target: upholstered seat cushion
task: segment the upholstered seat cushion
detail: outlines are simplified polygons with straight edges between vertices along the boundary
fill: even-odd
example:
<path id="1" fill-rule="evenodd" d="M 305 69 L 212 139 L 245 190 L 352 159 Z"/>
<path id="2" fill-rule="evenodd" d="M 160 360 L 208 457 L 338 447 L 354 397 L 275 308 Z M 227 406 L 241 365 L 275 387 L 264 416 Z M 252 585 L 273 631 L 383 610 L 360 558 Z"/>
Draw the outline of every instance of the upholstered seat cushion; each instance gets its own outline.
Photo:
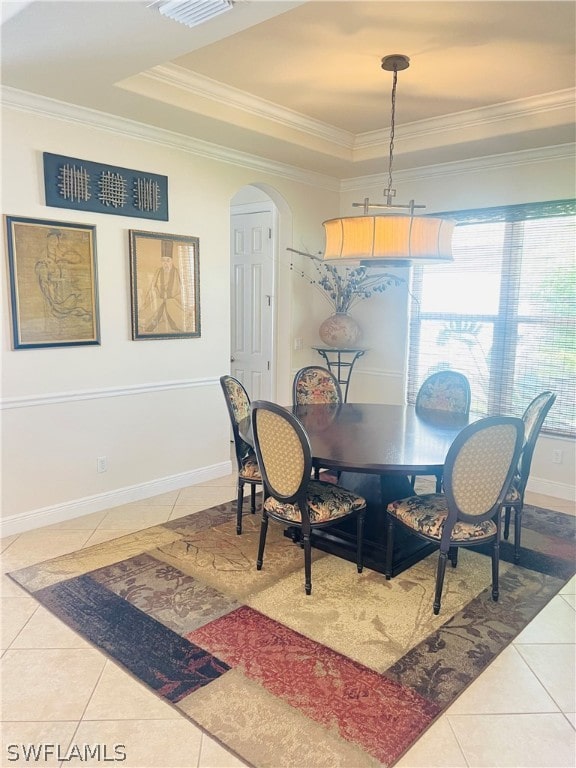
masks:
<path id="1" fill-rule="evenodd" d="M 427 494 L 419 496 L 410 497 L 392 502 L 387 507 L 388 512 L 414 531 L 430 538 L 440 540 L 448 511 L 445 496 L 441 494 Z M 496 525 L 493 520 L 487 520 L 476 524 L 460 521 L 456 523 L 452 532 L 451 541 L 462 542 L 491 537 L 496 534 Z"/>
<path id="2" fill-rule="evenodd" d="M 510 488 L 505 498 L 505 504 L 512 504 L 516 503 L 520 501 L 520 493 L 514 482 Z"/>
<path id="3" fill-rule="evenodd" d="M 262 481 L 260 470 L 255 455 L 251 455 L 244 460 L 239 470 L 239 474 L 242 479 L 247 480 Z"/>
<path id="4" fill-rule="evenodd" d="M 355 510 L 361 509 L 365 504 L 365 499 L 348 490 L 332 484 L 314 480 L 309 482 L 307 493 L 307 500 L 310 516 L 310 521 L 314 523 L 327 522 L 344 516 Z M 293 503 L 284 503 L 272 497 L 268 497 L 264 504 L 265 511 L 290 521 L 301 522 L 301 513 L 299 507 Z"/>

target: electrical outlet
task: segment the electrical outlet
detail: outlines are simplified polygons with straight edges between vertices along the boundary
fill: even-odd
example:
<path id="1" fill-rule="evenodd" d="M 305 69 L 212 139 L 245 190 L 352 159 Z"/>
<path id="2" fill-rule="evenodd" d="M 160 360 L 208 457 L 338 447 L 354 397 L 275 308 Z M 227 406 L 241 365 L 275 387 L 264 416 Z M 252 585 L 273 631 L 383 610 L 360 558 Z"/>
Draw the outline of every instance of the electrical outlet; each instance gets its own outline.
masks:
<path id="1" fill-rule="evenodd" d="M 294 351 L 298 351 L 303 349 L 303 338 L 301 337 L 295 337 L 294 340 Z"/>
<path id="2" fill-rule="evenodd" d="M 555 449 L 552 451 L 552 455 L 551 459 L 552 463 L 557 464 L 562 464 L 563 458 L 563 451 L 560 449 Z"/>
<path id="3" fill-rule="evenodd" d="M 106 456 L 102 456 L 97 458 L 97 471 L 98 473 L 102 473 L 107 471 L 107 458 Z"/>

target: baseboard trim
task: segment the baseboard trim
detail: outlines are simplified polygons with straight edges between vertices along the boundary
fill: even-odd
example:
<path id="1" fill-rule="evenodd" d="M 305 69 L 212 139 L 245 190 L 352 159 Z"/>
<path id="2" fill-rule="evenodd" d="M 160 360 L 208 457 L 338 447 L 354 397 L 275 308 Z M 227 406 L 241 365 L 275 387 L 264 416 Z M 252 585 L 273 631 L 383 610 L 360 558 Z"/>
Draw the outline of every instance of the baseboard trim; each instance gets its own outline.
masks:
<path id="1" fill-rule="evenodd" d="M 539 478 L 535 478 L 530 477 L 527 484 L 527 490 L 531 492 L 553 497 L 554 498 L 575 502 L 576 500 L 576 490 L 573 485 L 554 482 Z"/>
<path id="2" fill-rule="evenodd" d="M 0 537 L 12 536 L 45 526 L 63 522 L 79 517 L 136 501 L 141 501 L 154 496 L 229 475 L 233 471 L 231 459 L 199 469 L 104 493 L 7 517 L 0 520 Z"/>

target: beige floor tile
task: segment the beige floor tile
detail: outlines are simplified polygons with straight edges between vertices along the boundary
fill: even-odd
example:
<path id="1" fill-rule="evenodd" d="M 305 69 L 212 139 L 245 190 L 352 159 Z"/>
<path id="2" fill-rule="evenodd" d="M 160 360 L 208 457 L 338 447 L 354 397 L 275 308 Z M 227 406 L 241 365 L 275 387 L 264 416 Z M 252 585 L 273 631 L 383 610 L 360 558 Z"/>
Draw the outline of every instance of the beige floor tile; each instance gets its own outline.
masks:
<path id="1" fill-rule="evenodd" d="M 572 712 L 570 713 L 564 713 L 568 720 L 572 725 L 576 731 L 576 712 Z"/>
<path id="2" fill-rule="evenodd" d="M 574 594 L 562 594 L 561 596 L 564 601 L 574 610 L 576 611 L 576 595 Z"/>
<path id="3" fill-rule="evenodd" d="M 576 594 L 576 576 L 574 576 L 560 589 L 560 594 L 564 595 L 567 594 L 572 594 L 572 595 Z"/>
<path id="4" fill-rule="evenodd" d="M 446 717 L 442 717 L 434 723 L 405 755 L 395 764 L 396 768 L 467 768 L 468 765 L 456 738 Z"/>
<path id="5" fill-rule="evenodd" d="M 576 661 L 574 645 L 548 645 L 544 644 L 530 645 L 517 644 L 516 649 L 563 712 L 571 712 L 576 711 Z"/>
<path id="6" fill-rule="evenodd" d="M 96 650 L 61 649 L 37 650 L 19 650 L 9 649 L 0 660 L 2 676 L 2 695 L 1 704 L 3 721 L 29 721 L 32 713 L 36 721 L 57 720 L 79 720 L 105 664 L 105 657 Z"/>
<path id="7" fill-rule="evenodd" d="M 576 504 L 574 500 L 567 500 L 536 493 L 527 490 L 525 496 L 525 502 L 532 505 L 568 514 L 576 514 Z"/>
<path id="8" fill-rule="evenodd" d="M 57 722 L 16 722 L 2 723 L 2 744 L 1 751 L 2 759 L 6 761 L 1 763 L 2 766 L 34 766 L 40 768 L 54 768 L 63 765 L 58 758 L 58 754 L 66 756 L 73 739 L 74 733 L 77 727 L 77 721 Z M 65 765 L 74 765 L 75 761 Z"/>
<path id="9" fill-rule="evenodd" d="M 530 667 L 514 647 L 509 647 L 504 650 L 484 672 L 484 673 L 467 688 L 447 711 L 446 715 L 459 714 L 483 714 L 545 712 L 557 712 L 559 707 L 548 693 Z"/>
<path id="10" fill-rule="evenodd" d="M 236 498 L 235 488 L 231 487 L 209 486 L 202 486 L 198 485 L 185 488 L 181 490 L 175 508 L 176 509 L 182 506 L 194 505 L 200 503 L 204 504 L 205 508 L 228 502 Z"/>
<path id="11" fill-rule="evenodd" d="M 202 735 L 201 749 L 198 768 L 244 768 L 246 764 L 223 747 L 218 743 L 205 734 Z"/>
<path id="12" fill-rule="evenodd" d="M 21 534 L 15 542 L 2 554 L 2 567 L 4 572 L 8 572 L 79 550 L 89 537 L 91 532 L 86 530 L 48 530 L 44 527 L 29 532 Z"/>
<path id="13" fill-rule="evenodd" d="M 170 704 L 163 700 L 121 668 L 107 659 L 103 673 L 96 685 L 83 717 L 86 720 L 104 720 L 108 719 L 123 720 L 149 720 L 176 719 L 179 715 Z"/>
<path id="14" fill-rule="evenodd" d="M 483 715 L 453 715 L 448 718 L 470 768 L 573 768 L 576 751 L 576 733 L 562 713 L 554 714 Z"/>
<path id="15" fill-rule="evenodd" d="M 132 528 L 120 529 L 114 529 L 112 530 L 100 528 L 92 532 L 82 548 L 85 549 L 98 544 L 125 536 L 129 534 L 138 532 L 141 528 L 136 525 Z"/>
<path id="16" fill-rule="evenodd" d="M 0 552 L 4 552 L 18 537 L 21 534 L 14 534 L 16 535 L 7 536 L 0 539 Z"/>
<path id="17" fill-rule="evenodd" d="M 4 598 L 11 597 L 26 597 L 30 595 L 18 584 L 3 572 L 0 576 L 0 597 Z"/>
<path id="18" fill-rule="evenodd" d="M 200 483 L 199 483 L 193 487 L 224 487 L 236 488 L 237 480 L 237 473 L 233 471 L 233 473 L 225 476 Z"/>
<path id="19" fill-rule="evenodd" d="M 35 602 L 37 609 L 12 643 L 12 648 L 27 649 L 89 649 L 93 647 L 73 630 L 42 606 Z"/>
<path id="20" fill-rule="evenodd" d="M 558 595 L 552 599 L 532 621 L 514 640 L 514 644 L 522 644 L 545 643 L 574 644 L 576 640 L 576 623 L 573 609 L 563 600 L 562 596 Z"/>
<path id="21" fill-rule="evenodd" d="M 96 529 L 117 530 L 129 531 L 139 530 L 163 523 L 168 520 L 172 509 L 172 505 L 155 505 L 136 504 L 132 505 L 125 505 L 114 508 L 107 512 L 99 525 Z"/>
<path id="22" fill-rule="evenodd" d="M 0 648 L 5 649 L 9 648 L 17 636 L 29 621 L 38 607 L 38 603 L 33 598 L 21 597 L 2 597 L 0 600 L 1 621 L 0 626 Z"/>
<path id="23" fill-rule="evenodd" d="M 123 745 L 126 759 L 121 762 L 105 764 L 122 766 L 124 768 L 197 768 L 200 751 L 201 731 L 182 717 L 174 720 L 128 720 L 118 721 L 106 720 L 81 722 L 74 739 L 79 743 L 103 743 L 108 745 L 110 751 L 116 745 Z M 102 768 L 102 761 L 88 761 L 81 763 L 84 768 Z"/>
<path id="24" fill-rule="evenodd" d="M 79 516 L 71 519 L 47 526 L 42 529 L 45 531 L 72 530 L 92 530 L 99 525 L 106 515 L 106 510 L 102 511 Z"/>

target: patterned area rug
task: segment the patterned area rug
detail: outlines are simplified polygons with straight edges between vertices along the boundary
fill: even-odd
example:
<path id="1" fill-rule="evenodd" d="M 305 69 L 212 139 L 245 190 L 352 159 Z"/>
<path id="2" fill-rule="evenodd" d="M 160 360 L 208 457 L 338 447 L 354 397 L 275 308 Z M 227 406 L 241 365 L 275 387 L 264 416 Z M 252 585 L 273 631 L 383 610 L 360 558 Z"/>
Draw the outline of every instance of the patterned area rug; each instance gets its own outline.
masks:
<path id="1" fill-rule="evenodd" d="M 524 507 L 522 562 L 511 563 L 512 547 L 504 542 L 499 603 L 490 597 L 490 558 L 483 554 L 461 549 L 457 569 L 448 568 L 440 616 L 432 614 L 436 553 L 389 581 L 372 570 L 357 574 L 354 563 L 314 550 L 311 597 L 304 594 L 302 549 L 284 536 L 282 527 L 270 524 L 263 571 L 255 570 L 259 516 L 246 515 L 242 537 L 235 534 L 235 503 L 231 502 L 9 574 L 46 607 L 250 765 L 298 768 L 391 766 L 565 584 L 576 570 L 575 518 L 532 507 Z"/>

